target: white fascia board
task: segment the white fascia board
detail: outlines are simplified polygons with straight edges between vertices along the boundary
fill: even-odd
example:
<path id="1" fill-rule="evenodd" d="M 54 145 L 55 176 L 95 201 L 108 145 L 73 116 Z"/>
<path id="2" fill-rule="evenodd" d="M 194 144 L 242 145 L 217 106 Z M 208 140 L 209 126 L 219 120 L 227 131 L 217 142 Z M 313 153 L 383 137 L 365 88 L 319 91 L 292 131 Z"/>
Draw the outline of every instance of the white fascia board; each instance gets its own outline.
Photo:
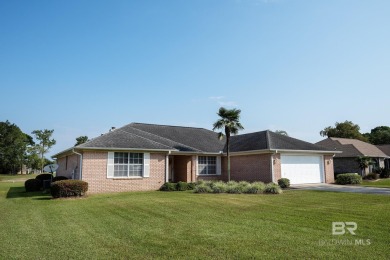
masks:
<path id="1" fill-rule="evenodd" d="M 258 154 L 281 153 L 292 153 L 311 154 L 330 154 L 343 153 L 340 151 L 330 151 L 310 150 L 297 150 L 279 149 L 265 149 L 261 150 L 256 150 L 237 152 L 230 152 L 230 155 L 233 156 L 249 155 Z M 223 154 L 226 155 L 226 153 Z"/>
<path id="2" fill-rule="evenodd" d="M 171 152 L 171 155 L 203 155 L 208 156 L 206 155 L 214 156 L 223 155 L 222 153 L 218 153 L 202 152 L 186 152 L 175 151 Z"/>

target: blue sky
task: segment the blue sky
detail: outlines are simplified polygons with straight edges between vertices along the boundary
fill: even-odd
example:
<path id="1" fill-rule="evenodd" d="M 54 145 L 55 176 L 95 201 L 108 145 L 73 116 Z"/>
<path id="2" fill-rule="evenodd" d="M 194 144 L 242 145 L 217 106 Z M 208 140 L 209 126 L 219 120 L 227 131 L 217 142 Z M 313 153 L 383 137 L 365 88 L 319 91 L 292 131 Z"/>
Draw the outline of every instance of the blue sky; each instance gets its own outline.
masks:
<path id="1" fill-rule="evenodd" d="M 321 140 L 320 130 L 339 121 L 350 120 L 360 125 L 363 133 L 379 125 L 389 125 L 390 63 L 390 1 L 324 0 L 260 0 L 110 1 L 24 1 L 0 1 L 0 121 L 10 120 L 27 133 L 37 129 L 53 129 L 57 145 L 52 149 L 51 154 L 72 146 L 77 136 L 84 135 L 94 137 L 108 131 L 111 126 L 119 127 L 131 122 L 138 122 L 203 127 L 210 129 L 220 106 L 242 109 L 243 133 L 264 130 L 284 130 L 294 137 L 313 142 Z"/>

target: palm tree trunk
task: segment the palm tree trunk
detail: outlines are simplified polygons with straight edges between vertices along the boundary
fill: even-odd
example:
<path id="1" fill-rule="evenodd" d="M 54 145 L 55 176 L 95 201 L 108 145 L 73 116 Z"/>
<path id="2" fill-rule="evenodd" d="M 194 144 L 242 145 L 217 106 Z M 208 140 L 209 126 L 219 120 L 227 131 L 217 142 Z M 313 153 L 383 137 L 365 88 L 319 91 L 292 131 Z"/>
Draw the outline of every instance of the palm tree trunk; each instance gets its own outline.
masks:
<path id="1" fill-rule="evenodd" d="M 230 136 L 227 135 L 227 142 L 226 140 L 227 146 L 227 155 L 228 163 L 227 167 L 228 177 L 228 181 L 230 181 L 230 159 L 229 146 Z"/>

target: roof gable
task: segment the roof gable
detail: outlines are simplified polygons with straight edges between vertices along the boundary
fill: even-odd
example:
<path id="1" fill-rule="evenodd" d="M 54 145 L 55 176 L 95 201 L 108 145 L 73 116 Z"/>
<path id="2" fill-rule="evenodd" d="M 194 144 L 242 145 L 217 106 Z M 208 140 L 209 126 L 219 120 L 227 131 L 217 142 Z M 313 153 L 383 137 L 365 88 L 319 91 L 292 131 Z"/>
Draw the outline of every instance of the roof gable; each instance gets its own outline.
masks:
<path id="1" fill-rule="evenodd" d="M 331 137 L 321 141 L 316 144 L 329 148 L 333 150 L 342 151 L 342 154 L 337 154 L 336 157 L 357 157 L 361 156 L 376 157 L 389 157 L 376 146 L 356 139 L 338 138 Z"/>

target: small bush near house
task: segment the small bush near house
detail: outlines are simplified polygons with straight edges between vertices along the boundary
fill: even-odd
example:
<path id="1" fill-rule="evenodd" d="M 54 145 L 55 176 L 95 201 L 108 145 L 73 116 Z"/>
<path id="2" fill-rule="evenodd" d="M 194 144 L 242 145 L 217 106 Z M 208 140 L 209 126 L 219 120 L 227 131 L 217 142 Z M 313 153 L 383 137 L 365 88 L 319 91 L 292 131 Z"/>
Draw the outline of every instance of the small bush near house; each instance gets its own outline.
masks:
<path id="1" fill-rule="evenodd" d="M 55 176 L 57 177 L 53 177 L 52 182 L 54 182 L 64 180 L 68 180 L 68 178 L 64 176 Z"/>
<path id="2" fill-rule="evenodd" d="M 378 175 L 380 174 L 374 173 L 370 173 L 366 175 L 363 179 L 368 180 L 376 180 L 378 179 Z"/>
<path id="3" fill-rule="evenodd" d="M 211 187 L 207 185 L 204 183 L 200 184 L 199 184 L 195 186 L 194 192 L 197 193 L 211 193 L 212 191 Z"/>
<path id="4" fill-rule="evenodd" d="M 243 193 L 244 187 L 246 186 L 245 184 L 241 184 L 241 185 L 238 183 L 234 181 L 231 181 L 227 183 L 227 185 L 226 192 L 229 193 L 235 194 L 239 194 Z"/>
<path id="5" fill-rule="evenodd" d="M 188 183 L 188 190 L 193 190 L 195 188 L 196 184 L 197 183 L 192 182 L 190 183 Z"/>
<path id="6" fill-rule="evenodd" d="M 160 188 L 160 191 L 176 191 L 177 189 L 177 184 L 175 183 L 169 182 L 164 183 Z"/>
<path id="7" fill-rule="evenodd" d="M 51 184 L 51 194 L 54 198 L 71 197 L 75 197 L 84 196 L 88 189 L 88 183 L 84 181 L 78 180 L 64 180 L 60 181 L 57 181 Z"/>
<path id="8" fill-rule="evenodd" d="M 211 187 L 213 193 L 225 193 L 227 189 L 227 187 L 226 183 L 225 183 L 221 181 L 222 182 L 215 182 L 212 187 L 212 189 Z"/>
<path id="9" fill-rule="evenodd" d="M 347 173 L 343 174 L 340 174 L 338 175 L 336 180 L 336 184 L 344 185 L 349 184 L 359 184 L 362 182 L 362 178 L 360 175 L 353 173 Z"/>
<path id="10" fill-rule="evenodd" d="M 390 169 L 383 169 L 380 173 L 380 178 L 389 178 L 390 176 Z"/>
<path id="11" fill-rule="evenodd" d="M 253 194 L 259 194 L 264 192 L 265 190 L 265 184 L 262 182 L 255 182 L 253 183 L 248 187 L 247 188 L 244 192 L 244 193 Z"/>
<path id="12" fill-rule="evenodd" d="M 181 182 L 181 181 L 177 183 L 176 186 L 176 190 L 179 191 L 184 191 L 189 190 L 189 184 L 186 182 Z"/>
<path id="13" fill-rule="evenodd" d="M 281 194 L 282 192 L 282 190 L 279 185 L 278 185 L 274 183 L 268 183 L 265 187 L 265 193 L 270 194 Z"/>
<path id="14" fill-rule="evenodd" d="M 26 192 L 40 191 L 40 190 L 42 186 L 42 181 L 38 179 L 27 179 L 29 180 L 25 181 L 25 186 Z"/>
<path id="15" fill-rule="evenodd" d="M 36 179 L 43 181 L 42 182 L 46 180 L 51 180 L 52 178 L 52 174 L 40 174 L 36 176 Z"/>
<path id="16" fill-rule="evenodd" d="M 282 178 L 278 180 L 278 184 L 282 189 L 289 188 L 290 186 L 290 180 L 287 178 Z"/>

